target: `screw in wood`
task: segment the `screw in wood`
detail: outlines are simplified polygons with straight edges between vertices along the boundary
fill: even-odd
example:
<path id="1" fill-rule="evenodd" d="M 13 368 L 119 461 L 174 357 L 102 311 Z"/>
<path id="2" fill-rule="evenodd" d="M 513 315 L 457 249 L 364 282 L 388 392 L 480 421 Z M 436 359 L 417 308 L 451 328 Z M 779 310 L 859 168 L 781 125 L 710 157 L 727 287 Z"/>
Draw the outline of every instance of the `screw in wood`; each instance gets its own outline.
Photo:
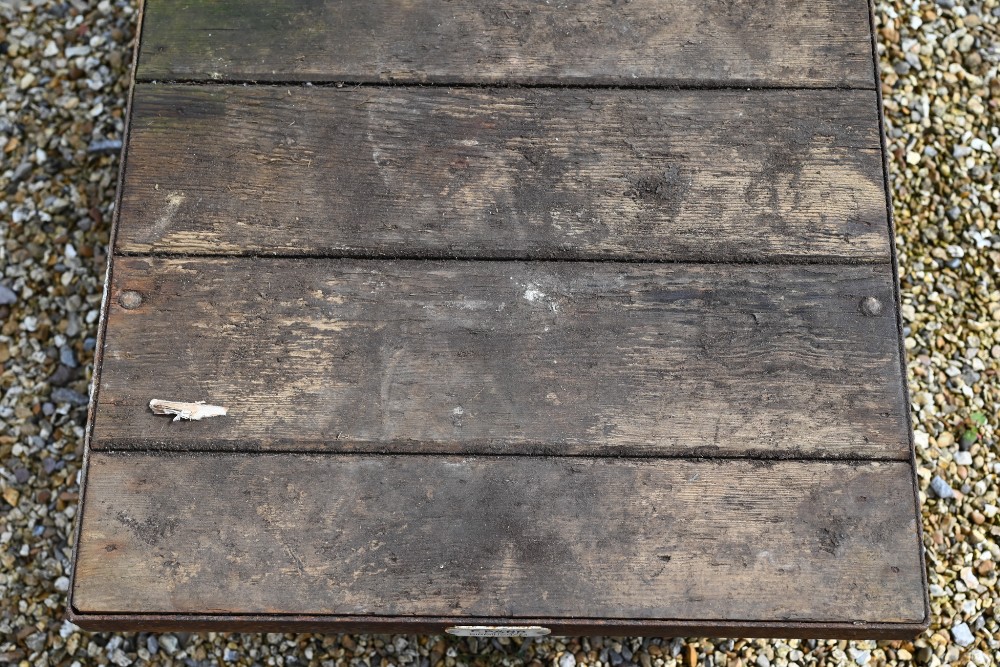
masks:
<path id="1" fill-rule="evenodd" d="M 141 294 L 138 291 L 128 290 L 122 292 L 119 297 L 119 304 L 126 309 L 134 309 L 139 307 L 143 301 Z"/>
<path id="2" fill-rule="evenodd" d="M 869 296 L 861 300 L 860 307 L 861 311 L 864 315 L 871 316 L 878 316 L 882 313 L 883 307 L 881 302 L 877 297 Z"/>

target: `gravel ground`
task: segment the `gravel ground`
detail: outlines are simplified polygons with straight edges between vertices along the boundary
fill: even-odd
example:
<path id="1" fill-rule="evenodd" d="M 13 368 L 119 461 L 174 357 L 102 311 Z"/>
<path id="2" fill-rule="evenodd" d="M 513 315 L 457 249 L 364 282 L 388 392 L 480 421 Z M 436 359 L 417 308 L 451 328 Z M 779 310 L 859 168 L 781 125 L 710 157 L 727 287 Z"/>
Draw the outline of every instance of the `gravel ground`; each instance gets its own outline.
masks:
<path id="1" fill-rule="evenodd" d="M 136 13 L 134 2 L 0 1 L 0 332 L 0 665 L 209 664 L 326 665 L 341 664 L 443 666 L 499 664 L 570 667 L 583 663 L 651 667 L 704 664 L 723 667 L 886 664 L 995 665 L 1000 658 L 996 561 L 1000 560 L 998 413 L 1000 354 L 1000 168 L 1000 1 L 879 2 L 877 13 L 910 368 L 933 613 L 933 628 L 914 642 L 781 641 L 596 638 L 529 640 L 456 640 L 438 637 L 393 636 L 88 634 L 63 621 L 81 445 L 122 128 L 126 76 Z"/>

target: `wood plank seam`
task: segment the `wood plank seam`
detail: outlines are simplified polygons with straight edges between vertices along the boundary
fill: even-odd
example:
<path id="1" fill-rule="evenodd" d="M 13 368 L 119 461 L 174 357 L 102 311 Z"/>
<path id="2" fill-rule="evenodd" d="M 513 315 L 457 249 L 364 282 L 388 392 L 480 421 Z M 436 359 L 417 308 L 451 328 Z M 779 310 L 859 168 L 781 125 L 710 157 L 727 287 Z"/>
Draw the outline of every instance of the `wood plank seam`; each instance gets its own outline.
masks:
<path id="1" fill-rule="evenodd" d="M 760 259 L 746 258 L 712 258 L 694 259 L 676 258 L 648 259 L 605 257 L 547 257 L 541 258 L 518 256 L 493 255 L 482 257 L 441 254 L 416 254 L 394 253 L 390 255 L 377 255 L 362 253 L 300 253 L 255 251 L 211 252 L 200 252 L 186 251 L 182 253 L 168 251 L 148 250 L 142 251 L 114 250 L 115 256 L 125 258 L 175 259 L 187 257 L 210 260 L 253 259 L 329 260 L 333 261 L 348 260 L 421 261 L 435 262 L 448 261 L 475 262 L 530 262 L 596 264 L 657 265 L 716 265 L 738 267 L 757 266 L 789 267 L 794 266 L 868 266 L 891 265 L 887 260 L 875 257 L 844 258 L 819 256 Z"/>
<path id="2" fill-rule="evenodd" d="M 314 449 L 283 448 L 279 450 L 241 447 L 223 448 L 207 448 L 183 444 L 176 447 L 144 445 L 139 449 L 118 444 L 103 445 L 99 451 L 103 453 L 129 454 L 144 453 L 165 455 L 183 453 L 210 455 L 225 454 L 278 454 L 335 456 L 347 458 L 363 454 L 374 455 L 387 455 L 403 457 L 454 457 L 455 453 L 446 451 L 417 451 L 409 452 L 390 449 L 384 450 L 372 449 L 337 451 L 325 451 Z M 859 457 L 855 455 L 822 455 L 782 454 L 766 455 L 759 453 L 740 455 L 714 454 L 710 456 L 700 456 L 687 453 L 665 453 L 625 454 L 615 453 L 607 457 L 622 461 L 645 461 L 656 459 L 683 461 L 691 460 L 771 463 L 778 462 L 853 463 L 901 463 L 907 460 L 888 456 Z M 500 458 L 541 458 L 547 456 L 557 456 L 561 458 L 590 459 L 599 455 L 578 452 L 554 454 L 556 455 L 491 452 L 487 454 L 467 454 L 471 456 L 488 456 Z"/>
<path id="3" fill-rule="evenodd" d="M 442 89 L 497 90 L 563 89 L 568 90 L 679 91 L 770 91 L 774 92 L 789 91 L 818 92 L 874 91 L 874 86 L 826 85 L 813 86 L 765 84 L 746 85 L 734 84 L 649 84 L 613 83 L 603 84 L 566 82 L 559 83 L 503 82 L 477 83 L 460 80 L 424 82 L 390 82 L 378 80 L 352 81 L 307 80 L 297 79 L 283 81 L 273 79 L 259 80 L 178 78 L 174 79 L 140 79 L 137 83 L 162 86 L 237 87 L 248 86 L 286 88 L 293 87 L 352 89 L 384 88 L 425 90 L 438 88 Z"/>

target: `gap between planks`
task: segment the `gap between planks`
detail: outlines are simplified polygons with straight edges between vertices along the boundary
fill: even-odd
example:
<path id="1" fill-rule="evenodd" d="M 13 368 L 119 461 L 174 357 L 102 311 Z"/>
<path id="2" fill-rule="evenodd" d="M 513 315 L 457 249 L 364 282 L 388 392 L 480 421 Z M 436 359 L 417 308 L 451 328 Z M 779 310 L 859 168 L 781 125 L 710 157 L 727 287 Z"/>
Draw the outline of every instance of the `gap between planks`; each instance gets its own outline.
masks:
<path id="1" fill-rule="evenodd" d="M 195 79 L 191 78 L 173 79 L 140 79 L 139 83 L 146 85 L 207 87 L 220 86 L 292 87 L 341 88 L 431 88 L 474 89 L 502 89 L 506 90 L 533 89 L 685 91 L 875 91 L 875 86 L 843 85 L 791 85 L 763 84 L 754 82 L 721 84 L 692 82 L 672 84 L 628 83 L 607 84 L 566 82 L 542 83 L 506 81 L 490 82 L 471 82 L 464 80 L 439 80 L 424 82 L 381 80 L 345 80 L 341 81 L 313 80 Z"/>
<path id="2" fill-rule="evenodd" d="M 371 253 L 308 253 L 241 251 L 226 252 L 168 251 L 125 251 L 116 249 L 113 256 L 127 258 L 175 259 L 189 258 L 210 260 L 243 259 L 273 259 L 390 262 L 395 261 L 438 262 L 445 261 L 468 262 L 534 262 L 555 263 L 653 265 L 771 266 L 778 267 L 805 266 L 867 266 L 890 265 L 889 259 L 874 257 L 812 256 L 782 256 L 721 258 L 716 255 L 692 255 L 688 257 L 655 258 L 641 257 L 632 258 L 612 256 L 602 257 L 498 256 L 476 256 L 437 254 L 402 254 L 382 255 Z"/>
<path id="3" fill-rule="evenodd" d="M 446 451 L 431 451 L 388 449 L 381 451 L 368 448 L 335 450 L 301 449 L 273 449 L 245 447 L 218 448 L 214 449 L 180 445 L 174 446 L 155 445 L 130 447 L 114 444 L 100 447 L 99 452 L 126 455 L 165 455 L 188 454 L 213 456 L 236 456 L 250 454 L 269 455 L 296 455 L 353 457 L 367 455 L 372 456 L 417 457 L 513 458 L 598 460 L 605 459 L 628 461 L 670 460 L 677 462 L 699 462 L 724 461 L 758 463 L 765 468 L 778 463 L 833 463 L 865 465 L 872 463 L 910 464 L 909 460 L 893 457 L 877 457 L 864 458 L 838 453 L 827 456 L 812 456 L 797 454 L 784 455 L 780 453 L 770 456 L 757 453 L 742 455 L 725 454 L 706 456 L 697 456 L 686 453 L 609 453 L 605 456 L 579 452 L 543 454 L 518 452 L 471 452 L 462 454 Z M 349 441 L 338 441 L 339 445 L 349 445 Z"/>

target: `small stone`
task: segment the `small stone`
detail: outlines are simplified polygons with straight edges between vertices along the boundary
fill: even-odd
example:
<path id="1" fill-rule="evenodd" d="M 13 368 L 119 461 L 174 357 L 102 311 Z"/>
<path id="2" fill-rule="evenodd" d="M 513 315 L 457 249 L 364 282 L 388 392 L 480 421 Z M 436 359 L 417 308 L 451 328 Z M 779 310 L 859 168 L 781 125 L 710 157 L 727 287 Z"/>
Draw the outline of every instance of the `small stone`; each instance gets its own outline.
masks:
<path id="1" fill-rule="evenodd" d="M 770 667 L 770 660 L 763 654 L 759 654 L 755 662 L 758 667 Z"/>
<path id="2" fill-rule="evenodd" d="M 954 443 L 954 436 L 948 431 L 943 431 L 937 438 L 937 443 L 939 447 L 943 448 L 947 448 L 951 447 Z"/>
<path id="3" fill-rule="evenodd" d="M 16 293 L 11 289 L 2 283 L 0 283 L 0 305 L 11 305 L 15 303 L 18 298 Z"/>
<path id="4" fill-rule="evenodd" d="M 973 461 L 973 457 L 969 451 L 958 451 L 954 457 L 954 461 L 957 465 L 968 466 L 972 465 Z"/>
<path id="5" fill-rule="evenodd" d="M 229 662 L 233 662 L 237 661 L 239 657 L 239 653 L 235 650 L 227 647 L 224 651 L 223 656 L 224 661 Z"/>
<path id="6" fill-rule="evenodd" d="M 575 656 L 571 653 L 567 651 L 561 656 L 558 661 L 559 667 L 576 667 L 576 661 Z"/>
<path id="7" fill-rule="evenodd" d="M 64 345 L 59 349 L 60 363 L 70 368 L 76 368 L 78 364 L 73 350 L 69 347 Z"/>
<path id="8" fill-rule="evenodd" d="M 950 485 L 943 479 L 939 476 L 935 476 L 931 481 L 930 486 L 936 497 L 943 499 L 950 499 L 955 497 L 954 491 Z"/>
<path id="9" fill-rule="evenodd" d="M 951 635 L 956 644 L 964 648 L 974 643 L 975 638 L 968 625 L 969 624 L 963 622 L 955 625 L 951 629 Z"/>
<path id="10" fill-rule="evenodd" d="M 55 372 L 50 376 L 48 381 L 52 385 L 57 387 L 66 385 L 74 379 L 75 375 L 72 369 L 64 365 L 60 364 Z"/>
<path id="11" fill-rule="evenodd" d="M 119 139 L 114 139 L 112 140 L 96 140 L 91 142 L 88 146 L 88 153 L 116 153 L 122 149 L 122 141 Z"/>
<path id="12" fill-rule="evenodd" d="M 912 660 L 912 655 L 909 651 L 904 648 L 901 648 L 896 651 L 897 659 L 904 661 L 908 661 Z"/>
<path id="13" fill-rule="evenodd" d="M 694 644 L 690 643 L 686 645 L 687 649 L 686 657 L 687 667 L 696 667 L 698 664 L 698 657 L 697 650 Z"/>
<path id="14" fill-rule="evenodd" d="M 178 640 L 174 635 L 168 634 L 160 635 L 159 643 L 164 649 L 167 654 L 170 655 L 176 652 L 178 647 Z"/>
<path id="15" fill-rule="evenodd" d="M 115 648 L 111 655 L 111 662 L 120 667 L 128 667 L 133 663 L 133 659 L 128 656 L 121 648 Z"/>
<path id="16" fill-rule="evenodd" d="M 977 573 L 981 576 L 985 576 L 991 574 L 995 569 L 995 564 L 993 560 L 983 560 L 977 568 Z"/>
<path id="17" fill-rule="evenodd" d="M 68 403 L 75 406 L 85 406 L 90 402 L 87 397 L 80 393 L 65 387 L 60 387 L 51 391 L 51 400 L 57 403 Z"/>
<path id="18" fill-rule="evenodd" d="M 55 581 L 53 585 L 56 590 L 60 592 L 64 592 L 68 591 L 69 587 L 69 579 L 65 576 L 59 576 Z"/>
<path id="19" fill-rule="evenodd" d="M 25 644 L 31 651 L 35 652 L 40 651 L 44 648 L 47 641 L 47 635 L 43 632 L 37 632 L 32 634 L 25 639 Z"/>
<path id="20" fill-rule="evenodd" d="M 868 664 L 871 658 L 871 653 L 867 650 L 860 650 L 855 648 L 851 648 L 847 651 L 855 663 L 861 667 Z"/>
<path id="21" fill-rule="evenodd" d="M 978 667 L 990 667 L 992 664 L 992 660 L 983 650 L 975 649 L 970 651 L 968 655 L 972 663 Z"/>
<path id="22" fill-rule="evenodd" d="M 13 506 L 17 506 L 20 496 L 20 492 L 13 487 L 8 487 L 3 490 L 2 495 L 4 499 L 9 505 Z"/>
<path id="23" fill-rule="evenodd" d="M 159 650 L 159 643 L 156 635 L 151 634 L 146 637 L 146 647 L 148 652 L 152 655 L 156 655 Z"/>
<path id="24" fill-rule="evenodd" d="M 59 630 L 59 634 L 61 638 L 66 639 L 75 633 L 79 632 L 80 628 L 70 621 L 68 620 L 63 620 L 62 624 Z"/>

